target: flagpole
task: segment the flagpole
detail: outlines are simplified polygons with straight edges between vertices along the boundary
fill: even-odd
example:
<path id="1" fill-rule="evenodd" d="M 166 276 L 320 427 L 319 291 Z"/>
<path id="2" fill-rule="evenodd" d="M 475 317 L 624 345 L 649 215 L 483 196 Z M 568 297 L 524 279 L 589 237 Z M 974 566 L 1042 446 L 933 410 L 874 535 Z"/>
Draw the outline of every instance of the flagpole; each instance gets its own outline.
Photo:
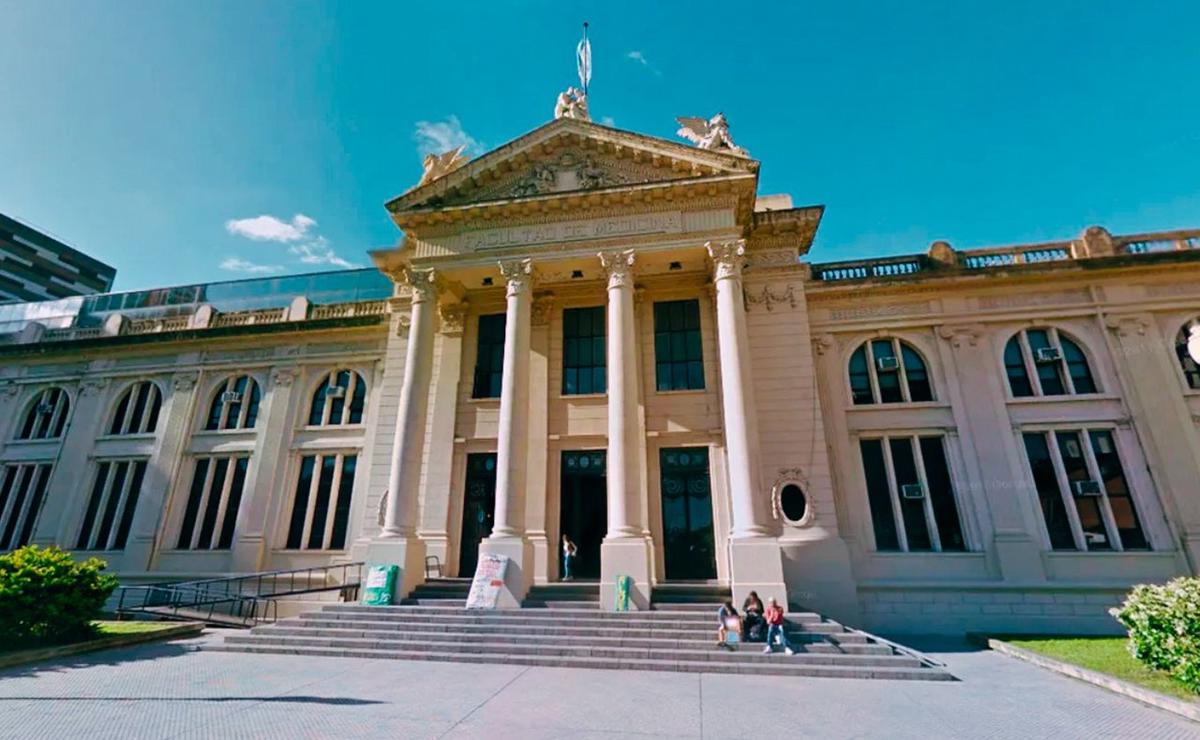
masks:
<path id="1" fill-rule="evenodd" d="M 588 65 L 590 68 L 590 46 L 588 43 L 588 35 L 587 35 L 589 23 L 585 21 L 583 24 L 583 38 L 585 46 L 588 50 L 589 56 Z M 588 91 L 588 83 L 587 78 L 590 77 L 590 69 L 589 73 L 583 82 L 583 91 L 586 98 Z"/>

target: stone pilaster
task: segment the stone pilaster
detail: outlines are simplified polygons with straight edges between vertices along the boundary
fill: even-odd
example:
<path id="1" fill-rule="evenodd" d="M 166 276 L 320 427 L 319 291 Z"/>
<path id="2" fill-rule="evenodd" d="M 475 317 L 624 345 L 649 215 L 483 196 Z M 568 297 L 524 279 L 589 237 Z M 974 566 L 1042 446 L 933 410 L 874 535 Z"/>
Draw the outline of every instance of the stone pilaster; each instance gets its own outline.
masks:
<path id="1" fill-rule="evenodd" d="M 409 322 L 404 375 L 402 383 L 393 442 L 382 530 L 369 546 L 367 557 L 369 564 L 396 564 L 400 569 L 395 590 L 397 598 L 404 596 L 424 579 L 424 545 L 416 535 L 418 501 L 432 362 L 437 288 L 434 270 L 405 270 L 404 278 L 411 288 L 411 314 Z"/>
<path id="2" fill-rule="evenodd" d="M 108 377 L 85 376 L 71 396 L 72 408 L 56 458 L 51 480 L 43 498 L 43 507 L 30 542 L 42 545 L 57 544 L 68 548 L 74 545 L 88 496 L 90 477 L 95 472 L 90 455 L 108 412 L 111 383 Z M 103 367 L 105 363 L 92 363 L 88 369 L 93 372 Z"/>
<path id="3" fill-rule="evenodd" d="M 643 477 L 639 415 L 639 374 L 635 348 L 637 342 L 634 320 L 634 250 L 600 252 L 600 262 L 607 275 L 607 299 L 606 347 L 608 410 L 607 491 L 607 532 L 601 547 L 601 603 L 607 608 L 615 607 L 615 581 L 617 576 L 628 575 L 634 580 L 631 599 L 636 608 L 649 608 L 652 565 L 639 498 Z"/>
<path id="4" fill-rule="evenodd" d="M 506 282 L 506 322 L 497 447 L 497 474 L 493 533 L 481 543 L 480 554 L 504 555 L 510 559 L 505 586 L 500 595 L 499 606 L 519 606 L 532 581 L 533 558 L 531 545 L 525 536 L 524 490 L 528 443 L 529 380 L 532 288 L 533 278 L 531 260 L 503 260 L 499 267 Z"/>
<path id="5" fill-rule="evenodd" d="M 1185 398 L 1176 390 L 1179 386 L 1178 372 L 1171 364 L 1177 361 L 1173 342 L 1168 342 L 1150 314 L 1111 315 L 1105 316 L 1105 323 L 1115 339 L 1115 359 L 1135 429 L 1140 437 L 1164 505 L 1180 539 L 1179 545 L 1187 557 L 1192 573 L 1200 573 L 1200 496 L 1196 495 L 1200 472 L 1200 440 Z M 1123 461 L 1127 468 L 1131 461 Z"/>
<path id="6" fill-rule="evenodd" d="M 775 597 L 785 604 L 787 599 L 778 540 L 770 530 L 769 493 L 762 488 L 759 467 L 756 411 L 752 394 L 753 378 L 750 363 L 742 273 L 745 260 L 745 240 L 710 242 L 705 246 L 713 263 L 718 339 L 720 357 L 723 422 L 731 501 L 732 527 L 730 538 L 730 563 L 735 602 L 739 602 L 753 589 L 764 599 Z"/>
<path id="7" fill-rule="evenodd" d="M 443 565 L 447 562 L 449 502 L 452 498 L 452 470 L 457 400 L 460 380 L 464 322 L 467 304 L 460 302 L 440 307 L 440 330 L 437 338 L 438 348 L 431 403 L 435 413 L 430 417 L 426 456 L 427 464 L 425 469 L 419 535 L 425 543 L 428 554 L 437 557 Z"/>
<path id="8" fill-rule="evenodd" d="M 527 463 L 525 474 L 527 536 L 533 549 L 533 577 L 535 583 L 547 583 L 551 578 L 551 545 L 546 534 L 550 527 L 547 517 L 549 485 L 547 480 L 548 448 L 548 436 L 550 328 L 555 299 L 552 292 L 534 296 L 531 326 L 529 378 L 529 410 Z"/>

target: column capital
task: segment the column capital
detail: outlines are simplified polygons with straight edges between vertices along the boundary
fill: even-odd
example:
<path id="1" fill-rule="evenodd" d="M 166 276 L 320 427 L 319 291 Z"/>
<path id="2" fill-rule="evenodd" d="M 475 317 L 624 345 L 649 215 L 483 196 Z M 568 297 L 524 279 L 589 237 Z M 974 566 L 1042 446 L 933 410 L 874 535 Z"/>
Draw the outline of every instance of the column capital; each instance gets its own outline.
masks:
<path id="1" fill-rule="evenodd" d="M 459 336 L 463 333 L 467 304 L 465 301 L 439 306 L 440 322 L 440 332 L 445 335 L 452 336 Z"/>
<path id="2" fill-rule="evenodd" d="M 714 282 L 718 282 L 724 279 L 735 279 L 740 278 L 745 261 L 745 239 L 739 239 L 723 242 L 707 242 L 705 246 L 709 256 L 714 264 Z"/>
<path id="3" fill-rule="evenodd" d="M 986 327 L 979 323 L 969 323 L 965 324 L 943 324 L 936 327 L 937 335 L 951 344 L 953 348 L 975 347 L 986 333 Z"/>
<path id="4" fill-rule="evenodd" d="M 1121 337 L 1127 337 L 1137 335 L 1144 335 L 1153 328 L 1154 322 L 1152 316 L 1147 313 L 1135 313 L 1131 314 L 1105 314 L 1104 323 L 1106 327 Z"/>
<path id="5" fill-rule="evenodd" d="M 507 284 L 506 296 L 511 296 L 529 292 L 532 286 L 533 280 L 532 259 L 513 259 L 511 260 L 502 260 L 498 263 L 500 271 Z"/>
<path id="6" fill-rule="evenodd" d="M 434 269 L 418 269 L 407 267 L 403 271 L 403 282 L 411 288 L 412 292 L 411 303 L 425 302 L 436 299 L 438 291 L 438 277 Z"/>
<path id="7" fill-rule="evenodd" d="M 612 250 L 599 252 L 598 256 L 607 276 L 607 289 L 633 287 L 633 267 L 635 260 L 635 251 L 631 249 L 625 250 Z"/>

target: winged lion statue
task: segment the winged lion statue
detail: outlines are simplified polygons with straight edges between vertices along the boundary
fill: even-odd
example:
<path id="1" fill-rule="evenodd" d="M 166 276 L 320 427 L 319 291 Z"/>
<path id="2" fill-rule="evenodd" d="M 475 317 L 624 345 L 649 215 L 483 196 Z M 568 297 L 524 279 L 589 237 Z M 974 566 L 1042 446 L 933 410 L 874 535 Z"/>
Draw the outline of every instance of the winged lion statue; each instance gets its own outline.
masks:
<path id="1" fill-rule="evenodd" d="M 718 113 L 710 119 L 695 117 L 680 117 L 676 120 L 681 126 L 676 135 L 693 142 L 698 148 L 717 151 L 725 151 L 740 156 L 749 157 L 749 152 L 735 144 L 730 134 L 727 120 L 723 113 Z"/>

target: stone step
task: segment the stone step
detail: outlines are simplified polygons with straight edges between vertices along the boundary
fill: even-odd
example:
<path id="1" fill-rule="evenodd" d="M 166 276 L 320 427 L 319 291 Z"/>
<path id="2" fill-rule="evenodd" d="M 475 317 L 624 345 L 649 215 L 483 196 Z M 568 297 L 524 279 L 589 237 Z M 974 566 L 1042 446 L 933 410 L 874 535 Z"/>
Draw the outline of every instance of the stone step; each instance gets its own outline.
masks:
<path id="1" fill-rule="evenodd" d="M 310 637 L 258 633 L 227 636 L 226 644 L 389 650 L 474 654 L 541 655 L 659 660 L 664 661 L 674 660 L 758 663 L 784 661 L 801 664 L 918 667 L 921 663 L 914 658 L 900 655 L 841 655 L 798 651 L 792 656 L 786 655 L 782 649 L 769 653 L 762 652 L 764 646 L 751 644 L 740 650 L 719 648 L 711 644 L 707 647 L 649 647 L 585 644 L 561 644 L 542 641 L 515 642 L 511 640 L 483 641 L 471 640 L 445 640 L 441 641 L 337 637 L 328 636 Z"/>
<path id="2" fill-rule="evenodd" d="M 257 628 L 247 634 L 257 636 L 315 638 L 356 638 L 389 641 L 440 642 L 457 635 L 462 640 L 486 642 L 515 642 L 569 646 L 588 645 L 603 647 L 626 647 L 672 649 L 709 649 L 714 647 L 713 634 L 686 636 L 667 634 L 655 637 L 622 634 L 612 635 L 598 635 L 592 632 L 535 635 L 494 630 L 490 631 L 469 632 L 419 629 L 407 630 L 366 630 L 321 626 L 280 624 Z M 823 640 L 810 641 L 788 638 L 807 653 L 890 656 L 894 653 L 888 646 L 871 643 L 848 644 L 839 646 Z M 737 652 L 760 651 L 765 643 L 741 643 L 734 648 Z"/>
<path id="3" fill-rule="evenodd" d="M 565 609 L 584 609 L 599 610 L 599 600 L 598 598 L 593 601 L 577 600 L 563 601 L 565 600 L 525 600 L 522 604 L 522 608 L 546 608 L 562 610 Z"/>
<path id="4" fill-rule="evenodd" d="M 509 616 L 491 615 L 486 616 L 450 615 L 435 618 L 412 616 L 349 614 L 334 612 L 317 612 L 305 616 L 331 621 L 385 624 L 389 623 L 404 626 L 420 623 L 432 623 L 454 628 L 471 625 L 510 626 L 518 628 L 558 628 L 565 627 L 635 631 L 653 630 L 657 632 L 664 631 L 715 633 L 718 627 L 709 621 L 655 620 L 619 620 L 600 617 L 594 618 L 580 615 L 578 609 L 531 610 L 526 612 L 537 612 L 545 616 L 532 616 L 527 613 Z M 843 627 L 836 623 L 792 623 L 786 626 L 789 631 L 798 631 L 823 635 L 846 634 L 846 639 L 855 640 L 854 633 L 845 633 Z M 572 617 L 568 619 L 554 619 L 555 614 L 571 613 Z"/>
<path id="5" fill-rule="evenodd" d="M 337 648 L 327 648 L 256 644 L 217 644 L 204 649 L 232 652 L 380 659 L 423 660 L 605 669 L 730 673 L 871 679 L 954 680 L 953 676 L 943 670 L 927 668 L 872 666 L 820 665 L 791 662 L 785 660 L 757 663 L 580 657 L 534 655 L 484 654 Z"/>
<path id="6" fill-rule="evenodd" d="M 517 638 L 543 635 L 684 639 L 711 641 L 715 639 L 715 628 L 684 629 L 674 626 L 619 625 L 600 627 L 579 625 L 572 622 L 558 623 L 527 624 L 506 622 L 484 622 L 472 624 L 457 624 L 438 621 L 383 621 L 321 618 L 321 613 L 278 621 L 277 626 L 302 628 L 355 630 L 367 633 L 419 633 L 476 635 L 487 634 L 502 634 Z M 823 634 L 792 628 L 788 633 L 789 640 L 806 643 L 817 642 L 847 645 L 868 645 L 867 637 L 856 633 Z M 256 630 L 271 629 L 272 625 L 256 628 Z"/>
<path id="7" fill-rule="evenodd" d="M 709 624 L 716 628 L 716 614 L 697 610 L 661 610 L 616 612 L 586 608 L 576 609 L 574 614 L 569 607 L 563 606 L 564 610 L 553 614 L 516 608 L 487 610 L 441 605 L 368 606 L 344 604 L 329 604 L 322 609 L 322 614 L 370 614 L 374 618 L 399 618 L 408 619 L 416 615 L 440 618 L 468 617 L 477 618 L 507 618 L 520 617 L 532 619 L 553 619 L 582 618 L 643 623 L 647 621 Z M 786 618 L 789 623 L 807 625 L 812 624 L 839 625 L 835 622 L 825 620 L 818 614 L 810 612 L 790 612 Z"/>

